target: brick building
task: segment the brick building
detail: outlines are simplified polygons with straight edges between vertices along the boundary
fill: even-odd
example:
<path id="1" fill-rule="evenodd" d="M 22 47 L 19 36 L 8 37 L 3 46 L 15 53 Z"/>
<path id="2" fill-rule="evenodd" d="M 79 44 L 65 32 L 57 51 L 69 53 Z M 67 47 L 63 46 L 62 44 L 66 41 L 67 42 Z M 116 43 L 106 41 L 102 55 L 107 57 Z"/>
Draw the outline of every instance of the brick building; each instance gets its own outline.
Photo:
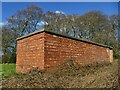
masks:
<path id="1" fill-rule="evenodd" d="M 19 38 L 17 40 L 17 54 L 16 71 L 19 72 L 26 72 L 30 70 L 31 68 L 36 67 L 37 67 L 43 70 L 57 66 L 57 65 L 62 63 L 66 60 L 72 57 L 73 58 L 75 63 L 82 64 L 87 64 L 95 62 L 103 62 L 101 61 L 112 62 L 113 60 L 113 54 L 112 47 L 111 47 L 104 45 L 103 45 L 89 41 L 84 40 L 80 39 L 76 39 L 76 38 L 63 35 L 55 33 L 55 32 L 48 31 L 43 29 L 43 30 L 38 31 L 27 35 Z"/>

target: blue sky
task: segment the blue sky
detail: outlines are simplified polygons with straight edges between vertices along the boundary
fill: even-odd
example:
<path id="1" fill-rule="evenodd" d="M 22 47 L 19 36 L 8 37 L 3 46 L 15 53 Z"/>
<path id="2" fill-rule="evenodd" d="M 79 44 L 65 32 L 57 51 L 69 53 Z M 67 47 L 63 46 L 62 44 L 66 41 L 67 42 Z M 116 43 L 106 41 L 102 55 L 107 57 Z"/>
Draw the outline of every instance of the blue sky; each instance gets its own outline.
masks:
<path id="1" fill-rule="evenodd" d="M 26 8 L 29 5 L 33 4 L 39 6 L 43 9 L 44 13 L 48 11 L 52 11 L 53 12 L 57 11 L 61 11 L 67 14 L 79 14 L 81 15 L 89 11 L 95 10 L 99 10 L 106 14 L 110 15 L 114 14 L 118 14 L 118 3 L 116 2 L 73 2 L 75 3 L 71 2 L 72 3 L 68 2 L 53 2 L 55 3 L 51 2 L 5 2 L 7 3 L 3 2 L 2 5 L 2 22 L 6 22 L 7 18 L 14 14 L 14 12 L 15 14 L 17 10 L 21 10 Z"/>

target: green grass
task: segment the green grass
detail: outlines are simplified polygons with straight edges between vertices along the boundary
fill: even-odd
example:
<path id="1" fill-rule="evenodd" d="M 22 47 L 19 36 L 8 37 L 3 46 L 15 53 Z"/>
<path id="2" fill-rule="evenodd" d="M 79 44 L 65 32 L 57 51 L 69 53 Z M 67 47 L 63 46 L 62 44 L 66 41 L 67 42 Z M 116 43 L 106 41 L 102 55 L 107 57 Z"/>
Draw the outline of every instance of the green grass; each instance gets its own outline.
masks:
<path id="1" fill-rule="evenodd" d="M 1 74 L 3 78 L 7 78 L 11 76 L 19 74 L 20 73 L 16 73 L 16 65 L 14 64 L 0 64 L 0 76 Z"/>

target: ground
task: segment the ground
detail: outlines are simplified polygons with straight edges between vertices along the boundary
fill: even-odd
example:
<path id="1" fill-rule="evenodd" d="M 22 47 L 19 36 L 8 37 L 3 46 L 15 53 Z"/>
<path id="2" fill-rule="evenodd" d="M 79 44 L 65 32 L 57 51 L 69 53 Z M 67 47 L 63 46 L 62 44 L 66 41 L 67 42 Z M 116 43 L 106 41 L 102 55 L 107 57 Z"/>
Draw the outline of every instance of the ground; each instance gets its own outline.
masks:
<path id="1" fill-rule="evenodd" d="M 6 79 L 3 79 L 3 83 L 2 84 L 4 88 L 23 88 L 47 88 L 45 87 L 54 88 L 113 88 L 118 87 L 118 61 L 114 61 L 113 63 L 105 63 L 105 62 L 100 64 L 96 63 L 88 65 L 82 66 L 74 64 L 72 60 L 70 60 L 61 65 L 57 68 L 55 70 L 51 70 L 51 72 L 44 72 L 37 69 L 34 69 L 27 73 L 28 74 L 15 75 Z"/>

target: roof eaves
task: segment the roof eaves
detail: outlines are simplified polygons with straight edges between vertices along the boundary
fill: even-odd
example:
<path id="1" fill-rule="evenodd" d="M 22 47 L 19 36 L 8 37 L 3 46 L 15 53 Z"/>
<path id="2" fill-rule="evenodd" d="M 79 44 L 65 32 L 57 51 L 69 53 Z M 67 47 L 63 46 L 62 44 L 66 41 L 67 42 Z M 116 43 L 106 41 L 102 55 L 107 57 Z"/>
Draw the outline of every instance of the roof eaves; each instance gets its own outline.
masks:
<path id="1" fill-rule="evenodd" d="M 36 34 L 44 32 L 44 27 L 43 29 L 33 32 L 24 36 L 22 36 L 16 39 L 17 41 L 27 37 L 32 36 Z"/>
<path id="2" fill-rule="evenodd" d="M 56 32 L 45 30 L 44 29 L 45 32 L 57 35 L 57 36 L 66 37 L 67 38 L 76 40 L 88 43 L 100 46 L 112 49 L 113 47 L 102 44 L 91 41 L 90 41 L 83 39 L 79 39 L 74 37 L 61 34 L 56 33 Z"/>
<path id="3" fill-rule="evenodd" d="M 113 47 L 105 45 L 98 43 L 90 41 L 83 39 L 79 39 L 74 37 L 61 34 L 55 33 L 57 32 L 49 31 L 47 30 L 43 28 L 44 29 L 39 30 L 35 32 L 33 32 L 25 36 L 20 37 L 16 39 L 17 41 L 23 39 L 27 37 L 32 36 L 36 34 L 44 32 L 55 35 L 67 38 L 80 41 L 92 44 L 104 47 L 112 49 Z"/>

